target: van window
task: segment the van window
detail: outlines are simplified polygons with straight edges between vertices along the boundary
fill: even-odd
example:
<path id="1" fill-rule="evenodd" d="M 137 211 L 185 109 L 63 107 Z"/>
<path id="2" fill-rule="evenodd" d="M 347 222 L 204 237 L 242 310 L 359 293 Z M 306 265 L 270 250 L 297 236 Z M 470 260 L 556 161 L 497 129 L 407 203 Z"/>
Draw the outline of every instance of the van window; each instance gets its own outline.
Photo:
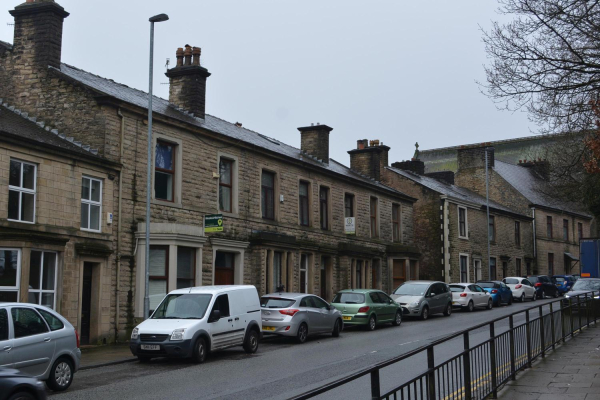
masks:
<path id="1" fill-rule="evenodd" d="M 228 295 L 227 294 L 223 294 L 218 296 L 214 303 L 213 310 L 219 310 L 220 312 L 220 316 L 221 318 L 230 316 L 230 312 Z"/>
<path id="2" fill-rule="evenodd" d="M 34 310 L 26 308 L 12 308 L 11 313 L 13 321 L 14 331 L 14 339 L 45 333 L 49 331 L 45 323 L 39 315 Z"/>
<path id="3" fill-rule="evenodd" d="M 0 309 L 0 341 L 8 340 L 8 315 L 6 309 Z"/>

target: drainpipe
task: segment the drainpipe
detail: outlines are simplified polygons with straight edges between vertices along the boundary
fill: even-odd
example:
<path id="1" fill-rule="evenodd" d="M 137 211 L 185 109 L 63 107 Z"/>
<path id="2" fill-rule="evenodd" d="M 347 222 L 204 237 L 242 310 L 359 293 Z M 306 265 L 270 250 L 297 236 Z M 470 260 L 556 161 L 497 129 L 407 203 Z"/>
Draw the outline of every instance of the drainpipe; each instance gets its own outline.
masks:
<path id="1" fill-rule="evenodd" d="M 121 245 L 122 223 L 122 197 L 123 175 L 123 168 L 119 173 L 118 207 L 118 217 L 117 240 L 117 254 L 116 265 L 117 269 L 116 274 L 116 287 L 115 294 L 116 298 L 115 317 L 115 342 L 118 342 L 120 306 L 120 288 L 121 266 Z M 121 118 L 120 139 L 120 148 L 119 159 L 122 166 L 123 163 L 124 142 L 125 120 L 124 115 L 121 113 L 121 109 L 119 107 L 116 114 Z"/>
<path id="2" fill-rule="evenodd" d="M 535 207 L 532 207 L 533 222 L 532 220 L 533 227 L 532 231 L 533 237 L 533 244 L 534 258 L 537 266 L 537 258 L 536 239 L 536 228 L 535 211 Z"/>

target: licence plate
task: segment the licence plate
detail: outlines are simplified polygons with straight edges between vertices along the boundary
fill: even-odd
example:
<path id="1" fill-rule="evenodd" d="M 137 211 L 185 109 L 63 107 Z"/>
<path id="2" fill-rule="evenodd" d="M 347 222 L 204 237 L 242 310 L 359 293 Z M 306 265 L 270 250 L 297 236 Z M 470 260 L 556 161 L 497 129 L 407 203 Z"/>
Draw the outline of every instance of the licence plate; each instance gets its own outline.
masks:
<path id="1" fill-rule="evenodd" d="M 160 350 L 160 345 L 141 345 L 141 349 L 144 350 L 151 350 L 156 351 Z"/>
<path id="2" fill-rule="evenodd" d="M 556 284 L 557 287 L 561 287 L 563 285 L 561 284 Z"/>
<path id="3" fill-rule="evenodd" d="M 263 330 L 266 331 L 275 331 L 276 329 L 275 327 L 267 326 L 263 326 Z"/>
<path id="4" fill-rule="evenodd" d="M 343 316 L 343 320 L 350 320 L 353 318 L 350 316 Z"/>

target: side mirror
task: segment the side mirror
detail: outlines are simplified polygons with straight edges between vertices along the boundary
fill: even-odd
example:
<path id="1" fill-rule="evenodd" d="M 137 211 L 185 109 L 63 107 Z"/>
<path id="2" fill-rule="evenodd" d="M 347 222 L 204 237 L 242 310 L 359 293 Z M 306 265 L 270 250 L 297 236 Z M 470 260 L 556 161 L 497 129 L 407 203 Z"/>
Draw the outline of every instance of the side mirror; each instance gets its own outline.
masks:
<path id="1" fill-rule="evenodd" d="M 210 323 L 215 322 L 219 320 L 220 320 L 221 316 L 220 315 L 220 310 L 213 310 L 211 313 L 211 314 L 208 321 Z"/>
<path id="2" fill-rule="evenodd" d="M 434 297 L 436 294 L 437 293 L 431 292 L 428 297 Z"/>
<path id="3" fill-rule="evenodd" d="M 389 304 L 393 304 L 394 302 L 394 300 L 392 299 L 390 299 L 388 300 Z"/>

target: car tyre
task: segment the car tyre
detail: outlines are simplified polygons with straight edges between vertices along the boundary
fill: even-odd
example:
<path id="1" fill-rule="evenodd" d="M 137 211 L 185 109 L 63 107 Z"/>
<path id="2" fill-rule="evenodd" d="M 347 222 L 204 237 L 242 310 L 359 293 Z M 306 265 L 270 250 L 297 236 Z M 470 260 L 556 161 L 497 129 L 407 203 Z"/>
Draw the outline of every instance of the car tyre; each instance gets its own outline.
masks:
<path id="1" fill-rule="evenodd" d="M 142 363 L 147 363 L 151 361 L 151 357 L 147 356 L 143 356 L 139 355 L 137 357 L 139 362 Z"/>
<path id="2" fill-rule="evenodd" d="M 246 353 L 251 354 L 255 354 L 259 346 L 259 334 L 257 330 L 255 329 L 251 329 L 248 333 L 245 341 L 243 347 Z"/>
<path id="3" fill-rule="evenodd" d="M 394 321 L 392 323 L 393 326 L 400 326 L 402 322 L 402 311 L 398 310 L 396 313 Z"/>
<path id="4" fill-rule="evenodd" d="M 305 343 L 308 337 L 308 328 L 307 324 L 303 322 L 299 327 L 297 333 L 296 338 L 297 342 L 301 344 Z"/>
<path id="5" fill-rule="evenodd" d="M 27 392 L 19 392 L 12 395 L 12 396 L 7 399 L 9 400 L 35 400 L 36 398 L 31 393 Z"/>
<path id="6" fill-rule="evenodd" d="M 339 319 L 337 320 L 336 321 L 332 332 L 332 336 L 335 337 L 339 337 L 342 330 L 342 321 Z"/>
<path id="7" fill-rule="evenodd" d="M 525 300 L 525 297 L 524 292 L 520 297 L 520 301 L 522 304 Z"/>
<path id="8" fill-rule="evenodd" d="M 448 304 L 443 314 L 443 315 L 447 317 L 451 315 L 452 311 L 452 305 L 453 304 L 449 303 Z"/>
<path id="9" fill-rule="evenodd" d="M 508 305 L 512 305 L 513 301 L 513 299 L 512 294 L 509 298 L 507 305 L 508 303 Z"/>
<path id="10" fill-rule="evenodd" d="M 487 309 L 490 310 L 493 308 L 493 301 L 494 300 L 490 299 L 488 301 Z"/>
<path id="11" fill-rule="evenodd" d="M 69 359 L 65 358 L 58 358 L 54 363 L 51 368 L 49 377 L 46 381 L 47 386 L 54 391 L 63 391 L 69 388 L 73 380 L 73 363 Z"/>
<path id="12" fill-rule="evenodd" d="M 557 298 L 559 297 L 559 293 L 557 289 L 554 293 L 553 298 Z"/>
<path id="13" fill-rule="evenodd" d="M 370 331 L 374 331 L 376 328 L 376 319 L 375 315 L 371 315 L 368 322 L 367 329 Z"/>
<path id="14" fill-rule="evenodd" d="M 194 362 L 199 364 L 203 363 L 206 359 L 207 354 L 208 350 L 206 340 L 201 337 L 196 340 L 194 347 L 192 358 Z"/>
<path id="15" fill-rule="evenodd" d="M 535 291 L 534 294 L 532 297 L 531 301 L 536 301 L 537 299 L 537 294 Z"/>
<path id="16" fill-rule="evenodd" d="M 427 320 L 429 317 L 429 310 L 427 306 L 424 306 L 422 311 L 421 314 L 421 319 L 423 320 Z"/>
<path id="17" fill-rule="evenodd" d="M 469 301 L 467 308 L 468 313 L 469 312 L 472 312 L 474 309 L 474 305 L 473 301 Z"/>

